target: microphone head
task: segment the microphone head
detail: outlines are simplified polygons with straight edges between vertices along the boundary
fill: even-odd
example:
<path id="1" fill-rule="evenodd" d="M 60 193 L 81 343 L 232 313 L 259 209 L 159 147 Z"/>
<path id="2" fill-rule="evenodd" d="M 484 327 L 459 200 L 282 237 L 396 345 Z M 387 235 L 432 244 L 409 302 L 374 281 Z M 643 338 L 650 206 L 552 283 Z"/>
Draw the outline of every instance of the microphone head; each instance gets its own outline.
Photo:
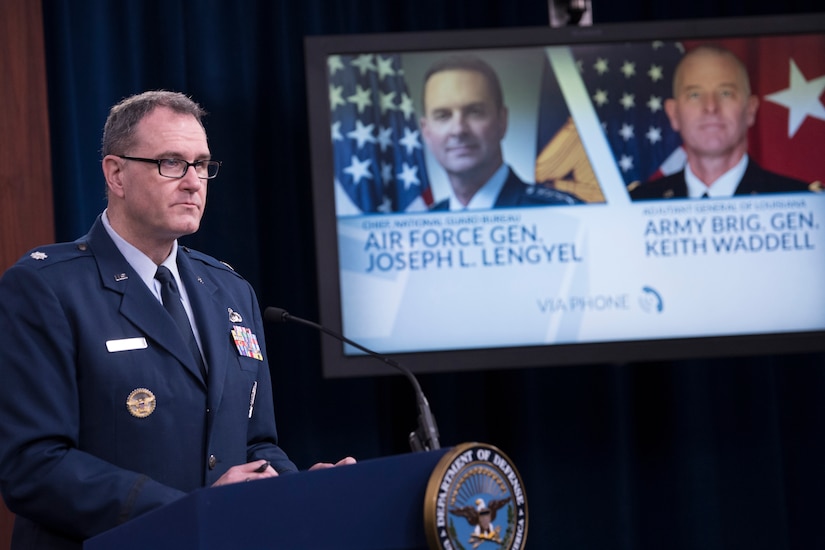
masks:
<path id="1" fill-rule="evenodd" d="M 283 323 L 287 321 L 289 314 L 285 309 L 276 307 L 270 307 L 272 306 L 266 308 L 264 312 L 263 317 L 266 322 L 279 323 Z"/>

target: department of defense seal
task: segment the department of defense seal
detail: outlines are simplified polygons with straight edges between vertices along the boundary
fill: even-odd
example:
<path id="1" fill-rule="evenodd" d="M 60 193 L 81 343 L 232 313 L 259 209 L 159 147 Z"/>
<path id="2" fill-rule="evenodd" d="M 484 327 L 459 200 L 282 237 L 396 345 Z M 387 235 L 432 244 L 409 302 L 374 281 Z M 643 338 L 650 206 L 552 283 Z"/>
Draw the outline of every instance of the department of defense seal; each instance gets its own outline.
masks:
<path id="1" fill-rule="evenodd" d="M 145 388 L 137 388 L 130 393 L 126 401 L 126 405 L 129 412 L 132 416 L 139 418 L 144 418 L 148 416 L 155 410 L 156 404 L 156 399 L 154 394 L 149 390 Z"/>
<path id="2" fill-rule="evenodd" d="M 504 549 L 509 550 L 521 550 L 525 547 L 528 523 L 526 497 L 522 481 L 518 472 L 507 456 L 494 446 L 481 443 L 465 443 L 455 447 L 443 456 L 432 472 L 425 492 L 424 513 L 425 531 L 429 546 L 433 550 Z"/>

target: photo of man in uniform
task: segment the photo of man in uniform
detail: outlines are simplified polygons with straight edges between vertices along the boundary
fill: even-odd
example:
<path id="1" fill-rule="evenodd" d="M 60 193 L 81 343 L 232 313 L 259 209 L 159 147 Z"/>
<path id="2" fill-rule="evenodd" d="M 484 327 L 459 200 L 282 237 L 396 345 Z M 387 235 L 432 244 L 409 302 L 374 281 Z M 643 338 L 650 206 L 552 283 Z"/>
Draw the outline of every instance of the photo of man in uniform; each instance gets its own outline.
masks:
<path id="1" fill-rule="evenodd" d="M 807 191 L 810 187 L 808 183 L 762 169 L 748 154 L 748 129 L 754 124 L 760 100 L 751 91 L 749 78 L 744 64 L 729 50 L 716 46 L 702 45 L 686 53 L 675 69 L 673 83 L 673 97 L 665 101 L 665 109 L 672 128 L 680 134 L 687 159 L 684 169 L 666 177 L 646 182 L 631 190 L 631 199 L 638 200 L 681 198 L 720 198 L 742 195 Z"/>
<path id="2" fill-rule="evenodd" d="M 456 55 L 441 59 L 431 66 L 424 76 L 423 99 L 423 115 L 420 120 L 422 136 L 432 155 L 447 174 L 450 190 L 449 196 L 435 203 L 431 210 L 454 211 L 526 206 L 571 205 L 584 202 L 573 194 L 524 182 L 503 159 L 501 144 L 508 128 L 508 110 L 504 103 L 501 84 L 494 70 L 485 62 L 477 57 L 468 55 Z"/>

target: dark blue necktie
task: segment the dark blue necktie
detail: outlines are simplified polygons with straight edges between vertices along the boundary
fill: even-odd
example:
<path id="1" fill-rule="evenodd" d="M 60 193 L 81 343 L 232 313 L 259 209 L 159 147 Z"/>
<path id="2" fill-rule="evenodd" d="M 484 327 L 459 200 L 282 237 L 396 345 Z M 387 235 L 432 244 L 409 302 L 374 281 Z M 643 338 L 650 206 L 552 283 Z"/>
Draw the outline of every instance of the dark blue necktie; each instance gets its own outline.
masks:
<path id="1" fill-rule="evenodd" d="M 203 359 L 198 346 L 187 314 L 183 306 L 178 288 L 174 277 L 169 269 L 164 266 L 159 266 L 154 277 L 161 283 L 161 296 L 164 307 L 178 326 L 181 336 L 190 349 L 205 379 L 206 369 Z"/>

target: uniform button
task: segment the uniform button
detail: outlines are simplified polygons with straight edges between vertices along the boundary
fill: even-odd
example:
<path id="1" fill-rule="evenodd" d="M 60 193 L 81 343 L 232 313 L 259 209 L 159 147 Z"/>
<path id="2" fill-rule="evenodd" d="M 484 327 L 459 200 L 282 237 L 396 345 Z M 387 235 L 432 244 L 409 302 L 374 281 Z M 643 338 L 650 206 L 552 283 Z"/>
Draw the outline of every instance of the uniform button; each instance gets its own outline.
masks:
<path id="1" fill-rule="evenodd" d="M 210 455 L 208 461 L 208 465 L 209 469 L 213 469 L 215 468 L 217 463 L 217 459 L 214 455 Z"/>

